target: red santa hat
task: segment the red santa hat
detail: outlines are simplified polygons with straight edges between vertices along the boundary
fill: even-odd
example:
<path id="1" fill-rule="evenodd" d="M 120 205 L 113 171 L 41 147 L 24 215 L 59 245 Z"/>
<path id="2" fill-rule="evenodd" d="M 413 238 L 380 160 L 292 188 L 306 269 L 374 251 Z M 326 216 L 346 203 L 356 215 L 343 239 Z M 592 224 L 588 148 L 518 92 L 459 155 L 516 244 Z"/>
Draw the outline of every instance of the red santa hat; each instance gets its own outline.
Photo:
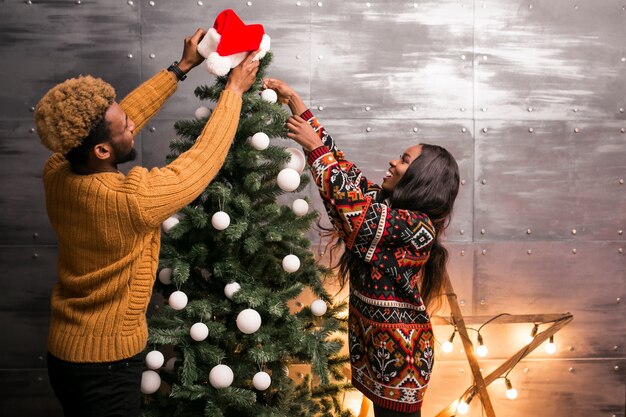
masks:
<path id="1" fill-rule="evenodd" d="M 263 26 L 259 24 L 246 25 L 233 10 L 228 9 L 221 12 L 216 18 L 213 26 L 198 45 L 197 51 L 207 59 L 207 66 L 210 72 L 217 75 L 226 75 L 230 69 L 238 65 L 251 51 L 261 49 L 254 59 L 262 59 L 270 48 L 270 37 L 265 34 Z"/>

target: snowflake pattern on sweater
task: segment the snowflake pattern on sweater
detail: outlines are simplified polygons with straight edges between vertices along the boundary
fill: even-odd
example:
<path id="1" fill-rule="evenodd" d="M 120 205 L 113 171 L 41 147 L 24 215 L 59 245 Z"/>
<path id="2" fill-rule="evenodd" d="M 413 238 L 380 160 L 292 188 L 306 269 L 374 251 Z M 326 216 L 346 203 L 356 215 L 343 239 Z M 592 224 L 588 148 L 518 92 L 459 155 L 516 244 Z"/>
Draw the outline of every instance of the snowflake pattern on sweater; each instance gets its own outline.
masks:
<path id="1" fill-rule="evenodd" d="M 375 200 L 382 188 L 367 180 L 356 166 L 345 159 L 343 152 L 338 149 L 332 138 L 308 109 L 302 116 L 314 129 L 325 144 L 307 155 L 311 171 L 333 226 L 349 250 L 371 265 L 371 275 L 366 277 L 350 277 L 349 346 L 353 385 L 380 407 L 406 413 L 419 411 L 429 381 L 434 358 L 432 325 L 418 290 L 418 283 L 424 265 L 428 260 L 431 246 L 435 238 L 435 230 L 428 216 L 423 213 L 394 208 Z"/>

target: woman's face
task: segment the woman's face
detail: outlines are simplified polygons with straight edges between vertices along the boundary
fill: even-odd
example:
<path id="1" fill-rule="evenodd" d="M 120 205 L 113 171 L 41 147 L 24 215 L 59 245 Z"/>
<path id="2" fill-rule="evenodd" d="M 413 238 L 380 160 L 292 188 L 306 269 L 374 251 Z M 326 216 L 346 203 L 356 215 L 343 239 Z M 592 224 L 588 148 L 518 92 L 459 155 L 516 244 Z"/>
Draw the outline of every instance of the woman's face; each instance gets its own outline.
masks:
<path id="1" fill-rule="evenodd" d="M 389 162 L 390 168 L 383 179 L 382 188 L 388 193 L 392 192 L 405 173 L 410 164 L 417 158 L 418 158 L 422 151 L 422 145 L 417 145 L 407 148 L 402 155 L 398 159 L 394 159 Z"/>

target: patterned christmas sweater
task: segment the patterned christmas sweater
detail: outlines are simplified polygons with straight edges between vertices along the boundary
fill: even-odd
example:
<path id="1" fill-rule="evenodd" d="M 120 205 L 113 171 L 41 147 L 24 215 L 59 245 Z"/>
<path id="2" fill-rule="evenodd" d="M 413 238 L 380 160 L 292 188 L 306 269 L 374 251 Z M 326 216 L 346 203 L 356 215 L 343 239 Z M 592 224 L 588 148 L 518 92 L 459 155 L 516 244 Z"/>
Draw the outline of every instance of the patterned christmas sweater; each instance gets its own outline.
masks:
<path id="1" fill-rule="evenodd" d="M 350 277 L 349 348 L 353 385 L 367 397 L 380 407 L 406 413 L 419 411 L 430 378 L 434 355 L 432 326 L 417 287 L 422 269 L 429 257 L 431 246 L 435 238 L 435 228 L 425 213 L 392 208 L 375 200 L 382 188 L 368 181 L 354 164 L 346 160 L 332 138 L 308 109 L 302 116 L 313 127 L 325 144 L 308 154 L 308 163 L 333 226 L 349 250 L 371 266 L 371 276 Z"/>

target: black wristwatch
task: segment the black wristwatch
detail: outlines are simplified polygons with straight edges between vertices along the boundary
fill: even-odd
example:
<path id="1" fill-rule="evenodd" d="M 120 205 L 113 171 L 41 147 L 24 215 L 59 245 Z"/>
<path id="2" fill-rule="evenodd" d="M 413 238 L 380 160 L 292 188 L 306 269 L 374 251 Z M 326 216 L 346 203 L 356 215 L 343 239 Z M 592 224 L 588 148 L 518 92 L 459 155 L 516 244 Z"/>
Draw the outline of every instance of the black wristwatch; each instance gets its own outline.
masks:
<path id="1" fill-rule="evenodd" d="M 182 71 L 178 65 L 178 61 L 174 61 L 167 69 L 169 71 L 173 72 L 176 76 L 179 82 L 180 81 L 184 81 L 187 77 L 187 75 Z"/>

